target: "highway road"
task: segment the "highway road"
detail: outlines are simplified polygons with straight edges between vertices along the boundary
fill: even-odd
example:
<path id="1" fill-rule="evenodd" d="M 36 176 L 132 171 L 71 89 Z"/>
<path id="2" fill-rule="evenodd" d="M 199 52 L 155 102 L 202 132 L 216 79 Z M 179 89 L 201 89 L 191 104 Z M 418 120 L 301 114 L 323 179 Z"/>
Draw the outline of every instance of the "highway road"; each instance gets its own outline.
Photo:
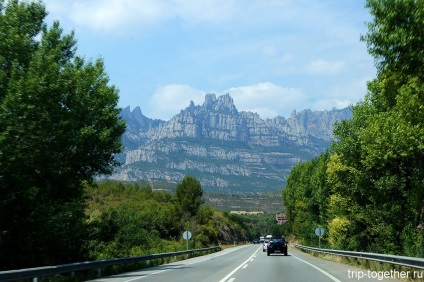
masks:
<path id="1" fill-rule="evenodd" d="M 350 266 L 317 258 L 293 248 L 289 248 L 289 255 L 275 254 L 268 256 L 262 249 L 261 244 L 232 247 L 212 254 L 141 270 L 102 278 L 92 281 L 101 282 L 159 282 L 169 281 L 176 282 L 180 281 L 189 282 L 203 281 L 208 282 L 230 282 L 295 281 L 303 282 L 308 281 L 314 281 L 318 282 L 327 281 L 402 281 L 390 278 L 392 277 L 399 278 L 403 274 L 398 272 L 387 273 L 357 269 Z"/>

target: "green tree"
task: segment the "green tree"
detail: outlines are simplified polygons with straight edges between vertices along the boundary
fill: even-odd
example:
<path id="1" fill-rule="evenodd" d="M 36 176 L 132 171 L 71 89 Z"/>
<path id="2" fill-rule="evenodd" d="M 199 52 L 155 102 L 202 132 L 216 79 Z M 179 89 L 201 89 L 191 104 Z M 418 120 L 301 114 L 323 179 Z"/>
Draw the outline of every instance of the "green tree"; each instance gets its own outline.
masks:
<path id="1" fill-rule="evenodd" d="M 201 204 L 204 202 L 202 196 L 203 196 L 203 192 L 200 181 L 198 181 L 194 176 L 186 175 L 181 182 L 177 185 L 176 190 L 176 194 L 178 205 L 182 212 L 186 213 L 190 216 L 195 216 L 197 213 Z"/>
<path id="2" fill-rule="evenodd" d="M 377 68 L 377 77 L 368 84 L 368 92 L 363 100 L 352 107 L 353 115 L 352 119 L 342 121 L 335 126 L 334 133 L 336 140 L 330 149 L 330 156 L 322 162 L 311 161 L 294 167 L 291 171 L 283 197 L 292 231 L 302 241 L 307 242 L 309 229 L 317 214 L 321 215 L 318 221 L 329 229 L 326 234 L 331 247 L 352 250 L 424 256 L 424 226 L 424 145 L 424 63 L 423 58 L 424 34 L 424 1 L 380 0 L 368 0 L 366 4 L 373 17 L 367 34 L 361 38 L 367 43 L 370 54 L 374 56 Z"/>
<path id="3" fill-rule="evenodd" d="M 329 154 L 326 153 L 308 162 L 298 164 L 292 168 L 291 172 L 287 180 L 287 187 L 282 191 L 284 204 L 286 207 L 286 214 L 291 227 L 291 232 L 299 238 L 302 243 L 309 244 L 315 244 L 313 233 L 316 227 L 321 226 L 325 226 L 327 216 L 326 212 L 328 203 L 328 198 L 330 194 L 330 188 L 326 181 L 326 173 Z"/>
<path id="4" fill-rule="evenodd" d="M 165 191 L 153 191 L 148 187 L 139 188 L 138 185 L 126 184 L 113 181 L 101 181 L 95 185 L 85 186 L 88 202 L 86 213 L 88 215 L 87 226 L 90 237 L 87 243 L 87 247 L 90 251 L 90 259 L 95 260 L 117 257 L 139 256 L 147 254 L 182 250 L 186 248 L 186 242 L 181 238 L 182 232 L 178 227 L 182 220 L 187 229 L 193 233 L 189 243 L 191 248 L 203 248 L 223 242 L 232 243 L 236 241 L 245 241 L 250 238 L 249 227 L 252 223 L 251 217 L 232 215 L 218 211 L 207 205 L 200 206 L 196 215 L 189 218 L 174 207 L 178 204 L 171 194 Z M 272 218 L 264 220 L 264 226 L 268 227 L 276 221 Z"/>
<path id="5" fill-rule="evenodd" d="M 340 141 L 331 148 L 333 153 L 329 173 L 329 179 L 332 183 L 336 197 L 332 197 L 332 202 L 329 206 L 332 214 L 330 218 L 334 232 L 334 238 L 340 237 L 336 230 L 349 233 L 350 241 L 344 240 L 342 245 L 346 248 L 388 253 L 399 253 L 411 248 L 398 242 L 412 242 L 405 234 L 415 236 L 415 242 L 422 242 L 422 230 L 411 231 L 411 225 L 419 226 L 420 213 L 423 203 L 424 158 L 422 141 L 424 137 L 424 121 L 423 117 L 424 97 L 423 77 L 424 72 L 422 50 L 424 43 L 423 31 L 424 27 L 424 1 L 393 1 L 369 0 L 366 4 L 374 18 L 369 24 L 369 32 L 361 38 L 367 43 L 369 52 L 375 57 L 378 77 L 368 84 L 368 92 L 364 100 L 353 107 L 353 119 L 339 124 L 334 131 Z M 338 199 L 348 199 L 349 204 L 342 209 Z M 416 249 L 422 249 L 422 245 Z"/>
<path id="6" fill-rule="evenodd" d="M 424 38 L 424 1 L 420 0 L 389 0 L 368 0 L 366 5 L 374 19 L 368 23 L 368 33 L 361 39 L 367 43 L 369 53 L 374 56 L 378 72 L 376 81 L 382 86 L 378 91 L 373 91 L 370 99 L 374 107 L 378 110 L 387 110 L 395 105 L 398 89 L 404 85 L 410 76 L 419 78 L 422 82 L 424 78 L 424 57 L 422 54 L 422 49 Z"/>
<path id="7" fill-rule="evenodd" d="M 117 106 L 118 90 L 113 86 L 108 86 L 109 80 L 101 59 L 92 62 L 76 55 L 74 34 L 64 35 L 57 21 L 49 29 L 43 22 L 47 13 L 42 2 L 30 2 L 15 0 L 6 1 L 0 0 L 0 195 L 0 264 L 3 269 L 69 262 L 85 257 L 81 249 L 84 236 L 84 212 L 83 183 L 91 180 L 95 175 L 110 173 L 115 165 L 114 154 L 121 152 L 121 136 L 125 130 L 125 124 L 119 117 L 120 110 Z"/>

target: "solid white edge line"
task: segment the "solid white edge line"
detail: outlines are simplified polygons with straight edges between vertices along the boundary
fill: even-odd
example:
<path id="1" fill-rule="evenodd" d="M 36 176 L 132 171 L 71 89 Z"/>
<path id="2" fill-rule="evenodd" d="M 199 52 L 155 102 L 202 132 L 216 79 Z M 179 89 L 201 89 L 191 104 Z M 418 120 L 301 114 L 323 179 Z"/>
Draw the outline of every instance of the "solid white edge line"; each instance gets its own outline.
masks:
<path id="1" fill-rule="evenodd" d="M 313 267 L 324 274 L 325 275 L 331 279 L 336 282 L 342 282 L 327 272 L 318 267 L 313 264 L 306 261 L 296 256 L 291 253 L 290 252 L 290 256 L 291 256 L 309 265 Z"/>
<path id="2" fill-rule="evenodd" d="M 219 282 L 223 282 L 227 280 L 230 277 L 237 271 L 242 267 L 251 259 L 252 259 L 259 250 L 261 248 L 258 248 L 256 252 L 250 257 L 240 265 L 231 272 L 229 274 L 219 281 Z"/>

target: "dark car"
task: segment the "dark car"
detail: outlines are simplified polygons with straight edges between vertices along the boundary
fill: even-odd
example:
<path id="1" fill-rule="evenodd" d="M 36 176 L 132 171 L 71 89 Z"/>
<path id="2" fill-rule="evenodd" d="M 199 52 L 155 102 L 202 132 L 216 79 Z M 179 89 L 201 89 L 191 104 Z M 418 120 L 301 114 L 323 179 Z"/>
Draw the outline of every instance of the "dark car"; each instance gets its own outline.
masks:
<path id="1" fill-rule="evenodd" d="M 254 239 L 253 242 L 253 244 L 259 244 L 259 239 Z"/>
<path id="2" fill-rule="evenodd" d="M 268 256 L 273 253 L 281 253 L 285 255 L 286 257 L 288 254 L 288 248 L 287 243 L 284 238 L 280 239 L 275 239 L 269 243 L 268 247 L 267 248 L 267 254 Z"/>

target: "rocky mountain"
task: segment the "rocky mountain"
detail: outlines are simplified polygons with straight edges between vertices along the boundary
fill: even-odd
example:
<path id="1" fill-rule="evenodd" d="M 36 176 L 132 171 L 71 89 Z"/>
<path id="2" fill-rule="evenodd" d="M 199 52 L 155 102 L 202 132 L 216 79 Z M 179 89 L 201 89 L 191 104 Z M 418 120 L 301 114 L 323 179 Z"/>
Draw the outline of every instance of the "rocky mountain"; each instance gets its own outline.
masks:
<path id="1" fill-rule="evenodd" d="M 288 119 L 281 116 L 271 119 L 261 119 L 257 113 L 238 111 L 229 94 L 218 97 L 214 94 L 207 94 L 202 106 L 191 104 L 168 121 L 149 119 L 142 114 L 139 106 L 132 111 L 127 106 L 120 115 L 127 121 L 127 129 L 123 137 L 125 152 L 116 157 L 122 164 L 110 178 L 118 180 L 135 181 L 139 180 L 162 181 L 177 183 L 188 173 L 200 180 L 204 190 L 219 192 L 245 192 L 274 191 L 283 188 L 291 168 L 297 163 L 309 160 L 325 151 L 331 143 L 333 126 L 336 121 L 351 118 L 351 113 L 348 108 L 319 111 L 304 110 L 298 113 L 294 110 Z"/>

